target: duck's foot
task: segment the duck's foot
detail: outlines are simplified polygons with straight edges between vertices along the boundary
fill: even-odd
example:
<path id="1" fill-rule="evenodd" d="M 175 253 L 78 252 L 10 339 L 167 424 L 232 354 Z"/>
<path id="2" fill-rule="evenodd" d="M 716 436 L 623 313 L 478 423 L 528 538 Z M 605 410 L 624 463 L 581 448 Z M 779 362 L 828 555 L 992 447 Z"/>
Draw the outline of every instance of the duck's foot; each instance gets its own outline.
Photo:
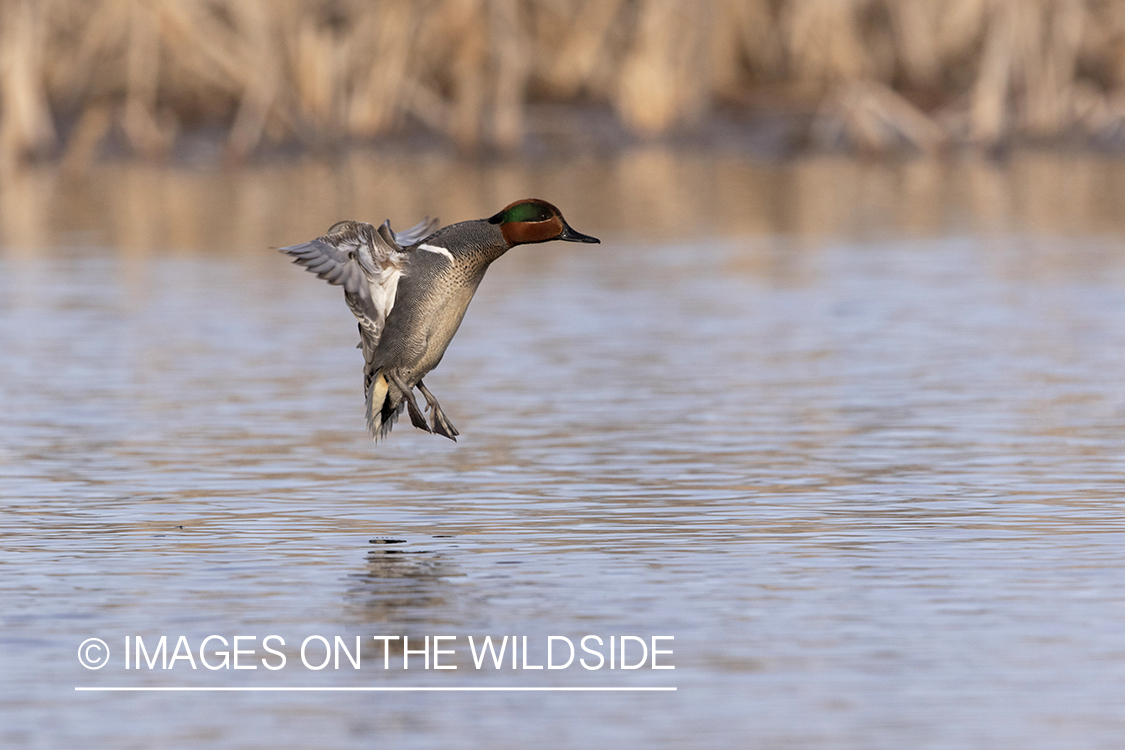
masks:
<path id="1" fill-rule="evenodd" d="M 403 397 L 407 405 L 409 415 L 412 423 L 416 428 L 429 432 L 433 432 L 418 407 L 412 391 L 413 390 L 407 387 L 397 375 L 389 374 L 387 379 L 403 393 Z"/>
<path id="2" fill-rule="evenodd" d="M 446 417 L 440 407 L 436 399 L 423 384 L 422 381 L 418 381 L 417 387 L 427 402 L 427 406 L 430 411 L 431 423 L 431 431 L 455 441 L 459 432 Z"/>

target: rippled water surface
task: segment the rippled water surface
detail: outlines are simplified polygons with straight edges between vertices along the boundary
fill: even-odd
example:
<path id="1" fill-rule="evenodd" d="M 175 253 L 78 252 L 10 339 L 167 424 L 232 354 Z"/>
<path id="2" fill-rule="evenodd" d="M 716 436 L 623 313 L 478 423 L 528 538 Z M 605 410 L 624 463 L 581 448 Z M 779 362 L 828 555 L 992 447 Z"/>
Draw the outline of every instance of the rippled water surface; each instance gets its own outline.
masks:
<path id="1" fill-rule="evenodd" d="M 259 243 L 137 253 L 72 235 L 45 249 L 10 243 L 0 257 L 0 588 L 4 679 L 0 691 L 0 742 L 7 747 L 475 747 L 1116 748 L 1125 734 L 1125 235 L 1112 226 L 1090 231 L 831 231 L 753 230 L 721 223 L 694 238 L 626 230 L 593 209 L 569 217 L 577 229 L 605 236 L 603 246 L 548 245 L 518 248 L 493 266 L 444 362 L 426 381 L 463 435 L 456 444 L 399 423 L 388 442 L 373 448 L 363 432 L 361 365 L 353 320 L 336 291 L 257 246 L 306 239 L 262 232 Z M 465 637 L 528 636 L 530 664 L 542 664 L 547 636 L 671 636 L 670 670 L 474 669 Z M 194 651 L 210 635 L 256 637 L 258 663 L 264 635 L 284 637 L 284 670 L 124 669 L 125 636 L 187 638 Z M 676 692 L 74 692 L 74 687 L 676 687 Z M 397 646 L 386 671 L 375 635 L 454 636 L 456 670 L 425 670 L 419 655 L 403 671 Z M 300 664 L 300 641 L 312 634 L 364 638 L 362 667 L 311 671 Z M 75 653 L 88 637 L 104 638 L 112 654 L 106 669 L 84 670 Z"/>

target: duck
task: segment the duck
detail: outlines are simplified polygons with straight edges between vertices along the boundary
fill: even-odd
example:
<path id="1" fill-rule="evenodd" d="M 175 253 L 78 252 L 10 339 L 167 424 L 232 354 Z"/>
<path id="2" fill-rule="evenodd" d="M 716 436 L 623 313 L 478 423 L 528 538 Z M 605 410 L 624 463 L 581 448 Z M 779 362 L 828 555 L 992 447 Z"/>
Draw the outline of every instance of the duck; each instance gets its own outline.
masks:
<path id="1" fill-rule="evenodd" d="M 415 428 L 454 440 L 460 435 L 422 379 L 438 366 L 461 323 L 471 301 L 489 266 L 514 246 L 559 241 L 600 244 L 600 239 L 572 230 L 557 207 L 543 199 L 531 198 L 515 201 L 489 218 L 465 221 L 438 228 L 439 220 L 428 218 L 402 232 L 393 232 L 388 220 L 376 228 L 372 224 L 351 220 L 337 222 L 322 236 L 300 244 L 279 248 L 299 265 L 331 284 L 342 287 L 346 304 L 357 319 L 364 364 L 364 391 L 367 428 L 374 443 L 385 439 L 405 407 Z M 425 400 L 429 419 L 420 410 L 413 392 L 415 387 Z"/>

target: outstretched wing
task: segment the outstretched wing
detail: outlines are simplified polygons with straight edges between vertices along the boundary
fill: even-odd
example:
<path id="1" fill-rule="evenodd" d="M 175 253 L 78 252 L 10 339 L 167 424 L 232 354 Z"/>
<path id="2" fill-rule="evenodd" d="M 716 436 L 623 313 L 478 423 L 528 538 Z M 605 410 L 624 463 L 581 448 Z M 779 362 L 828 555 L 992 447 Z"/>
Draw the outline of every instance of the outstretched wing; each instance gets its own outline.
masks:
<path id="1" fill-rule="evenodd" d="M 402 232 L 394 233 L 397 244 L 404 248 L 415 245 L 428 236 L 437 228 L 439 222 L 437 218 L 426 217 L 419 223 Z M 389 222 L 386 225 L 389 231 Z"/>
<path id="2" fill-rule="evenodd" d="M 362 294 L 361 285 L 366 279 L 357 260 L 361 251 L 370 254 L 375 265 L 385 260 L 393 253 L 400 253 L 431 234 L 439 220 L 428 218 L 408 229 L 398 233 L 392 232 L 388 221 L 377 232 L 371 224 L 354 221 L 342 221 L 333 225 L 325 235 L 306 243 L 280 248 L 281 251 L 293 257 L 294 261 L 333 285 L 343 286 L 347 292 Z M 374 246 L 385 244 L 375 239 L 378 235 L 386 244 L 381 247 Z"/>
<path id="3" fill-rule="evenodd" d="M 371 300 L 367 276 L 357 260 L 357 253 L 362 245 L 370 242 L 375 230 L 370 224 L 349 221 L 337 223 L 331 227 L 326 235 L 305 243 L 280 248 L 281 251 L 293 257 L 295 262 L 331 284 L 344 287 L 346 295 L 354 295 L 369 305 Z"/>
<path id="4" fill-rule="evenodd" d="M 295 262 L 332 284 L 344 287 L 347 304 L 359 321 L 365 353 L 371 352 L 378 343 L 387 315 L 393 307 L 398 283 L 409 248 L 431 233 L 438 220 L 428 218 L 401 233 L 393 233 L 388 221 L 377 229 L 367 222 L 343 221 L 332 226 L 325 235 L 309 242 L 282 248 L 281 251 L 293 257 Z"/>

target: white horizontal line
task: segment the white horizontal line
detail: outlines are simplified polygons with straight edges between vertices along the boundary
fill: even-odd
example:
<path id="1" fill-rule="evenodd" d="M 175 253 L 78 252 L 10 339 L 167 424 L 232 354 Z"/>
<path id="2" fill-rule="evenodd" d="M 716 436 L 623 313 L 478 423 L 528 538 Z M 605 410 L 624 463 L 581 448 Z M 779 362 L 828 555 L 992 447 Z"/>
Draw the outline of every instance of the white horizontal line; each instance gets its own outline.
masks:
<path id="1" fill-rule="evenodd" d="M 618 686 L 600 687 L 592 686 L 570 687 L 523 687 L 505 686 L 499 687 L 439 686 L 322 687 L 203 687 L 171 686 L 135 687 L 124 686 L 92 687 L 77 686 L 74 691 L 113 692 L 187 692 L 312 692 L 316 691 L 403 692 L 547 692 L 640 692 L 677 691 L 677 687 L 624 687 Z"/>

